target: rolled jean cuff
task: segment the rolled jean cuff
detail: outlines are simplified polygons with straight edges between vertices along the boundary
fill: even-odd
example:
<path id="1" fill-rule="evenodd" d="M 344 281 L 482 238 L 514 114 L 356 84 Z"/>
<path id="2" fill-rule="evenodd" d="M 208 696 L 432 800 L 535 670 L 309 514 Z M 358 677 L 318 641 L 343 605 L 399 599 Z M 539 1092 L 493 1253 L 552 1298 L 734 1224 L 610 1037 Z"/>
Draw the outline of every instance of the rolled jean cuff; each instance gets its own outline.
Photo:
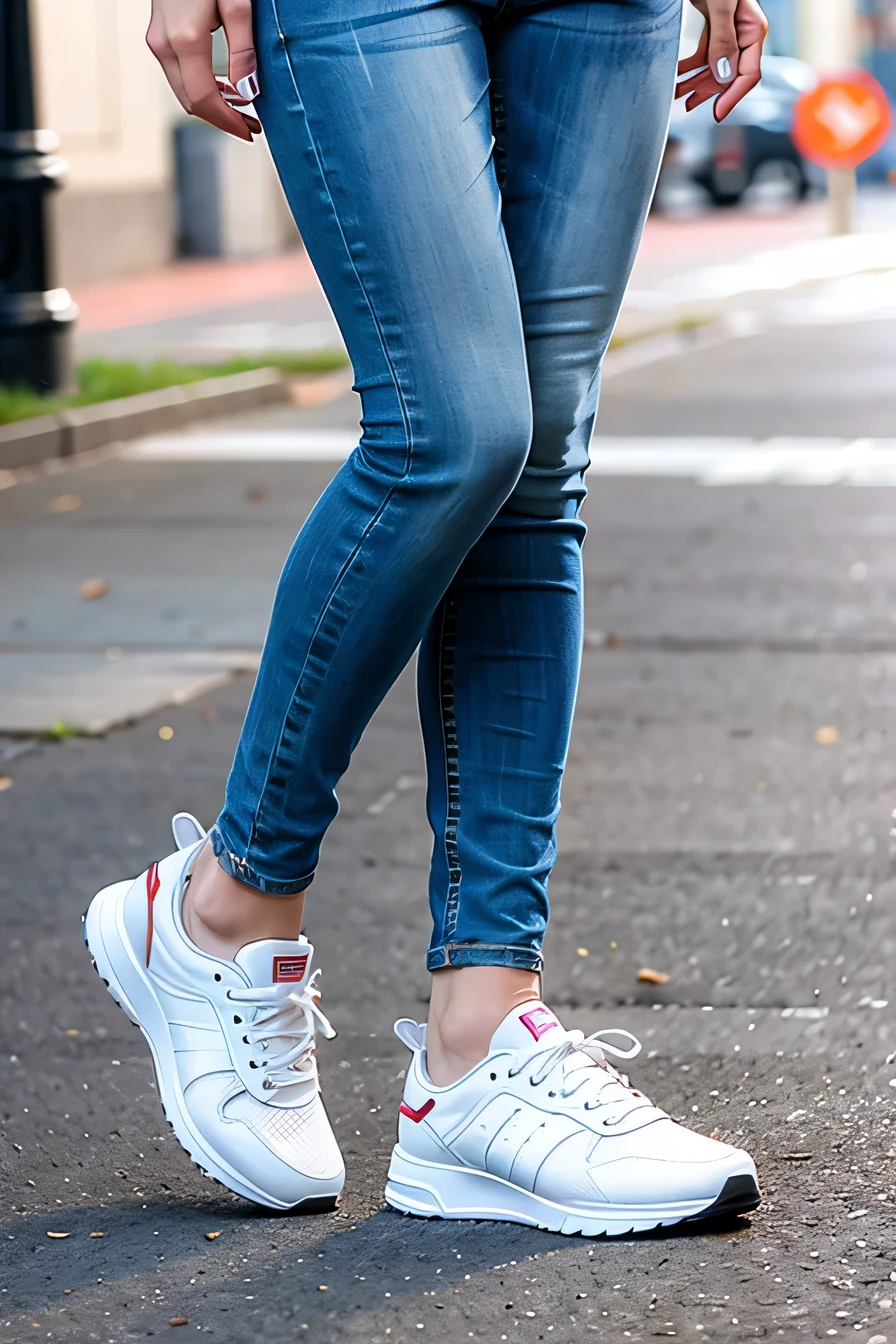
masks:
<path id="1" fill-rule="evenodd" d="M 447 967 L 486 966 L 504 966 L 541 973 L 545 964 L 541 951 L 526 947 L 480 943 L 463 943 L 459 944 L 445 944 L 428 950 L 426 962 L 427 970 L 433 971 Z"/>
<path id="2" fill-rule="evenodd" d="M 308 888 L 313 880 L 314 872 L 286 882 L 277 882 L 263 876 L 250 866 L 247 860 L 239 856 L 230 846 L 220 827 L 220 823 L 216 823 L 209 832 L 208 837 L 219 864 L 230 876 L 250 888 L 268 895 L 289 897 L 299 894 Z"/>

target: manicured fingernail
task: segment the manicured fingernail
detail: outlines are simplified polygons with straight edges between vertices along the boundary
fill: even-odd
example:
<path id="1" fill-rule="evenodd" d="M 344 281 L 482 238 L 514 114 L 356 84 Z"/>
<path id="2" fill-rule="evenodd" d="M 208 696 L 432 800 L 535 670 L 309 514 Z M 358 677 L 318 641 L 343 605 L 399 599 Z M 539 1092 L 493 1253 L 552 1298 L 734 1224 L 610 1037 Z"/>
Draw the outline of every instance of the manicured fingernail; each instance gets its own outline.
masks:
<path id="1" fill-rule="evenodd" d="M 244 98 L 250 101 L 259 95 L 260 89 L 255 73 L 254 72 L 246 76 L 236 82 L 236 88 Z"/>
<path id="2" fill-rule="evenodd" d="M 729 82 L 733 76 L 732 66 L 727 56 L 723 56 L 716 61 L 716 74 L 719 82 Z"/>

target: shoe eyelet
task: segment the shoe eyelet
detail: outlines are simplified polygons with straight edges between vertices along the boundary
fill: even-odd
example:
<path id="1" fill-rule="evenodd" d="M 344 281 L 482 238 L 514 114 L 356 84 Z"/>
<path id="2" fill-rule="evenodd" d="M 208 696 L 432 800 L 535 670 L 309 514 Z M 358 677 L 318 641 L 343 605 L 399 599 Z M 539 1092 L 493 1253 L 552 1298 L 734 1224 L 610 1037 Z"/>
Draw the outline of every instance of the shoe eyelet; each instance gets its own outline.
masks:
<path id="1" fill-rule="evenodd" d="M 233 1020 L 234 1024 L 242 1024 L 242 1019 L 239 1015 L 234 1015 Z"/>
<path id="2" fill-rule="evenodd" d="M 251 1044 L 247 1035 L 244 1035 L 242 1039 L 243 1043 L 247 1045 L 247 1046 Z"/>
<path id="3" fill-rule="evenodd" d="M 550 1098 L 555 1098 L 557 1093 L 553 1091 L 549 1091 L 548 1096 Z"/>
<path id="4" fill-rule="evenodd" d="M 215 981 L 220 982 L 222 978 L 221 974 L 216 972 L 214 976 Z"/>
<path id="5" fill-rule="evenodd" d="M 491 1081 L 496 1081 L 497 1077 L 496 1073 L 492 1072 L 489 1076 Z"/>
<path id="6" fill-rule="evenodd" d="M 249 1067 L 252 1069 L 258 1069 L 258 1064 L 253 1060 L 249 1060 Z"/>
<path id="7" fill-rule="evenodd" d="M 263 1086 L 264 1090 L 269 1090 L 273 1089 L 274 1085 L 268 1078 L 263 1081 Z"/>

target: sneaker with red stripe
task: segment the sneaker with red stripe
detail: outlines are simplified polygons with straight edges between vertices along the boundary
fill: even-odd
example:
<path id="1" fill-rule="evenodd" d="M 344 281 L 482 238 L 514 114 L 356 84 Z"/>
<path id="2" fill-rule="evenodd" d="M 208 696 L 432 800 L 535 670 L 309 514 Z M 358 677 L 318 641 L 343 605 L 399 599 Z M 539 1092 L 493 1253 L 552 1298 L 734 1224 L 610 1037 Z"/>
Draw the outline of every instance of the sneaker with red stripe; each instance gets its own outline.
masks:
<path id="1" fill-rule="evenodd" d="M 189 814 L 178 814 L 172 823 L 179 850 L 138 877 L 109 886 L 97 894 L 84 917 L 84 938 L 97 970 L 116 1002 L 142 1031 L 151 1049 L 162 1107 L 177 1138 L 197 1164 L 235 1193 L 269 1208 L 333 1207 L 344 1182 L 344 1164 L 321 1098 L 315 1056 L 315 1030 L 327 1037 L 336 1035 L 320 1009 L 312 946 L 304 939 L 249 942 L 228 962 L 202 952 L 187 936 L 180 916 L 185 882 L 206 833 Z"/>
<path id="2" fill-rule="evenodd" d="M 528 1003 L 511 1011 L 495 1032 L 487 1057 L 452 1086 L 437 1087 L 426 1070 L 426 1027 L 405 1019 L 396 1023 L 396 1033 L 412 1052 L 386 1189 L 387 1202 L 403 1212 L 429 1217 L 514 1221 L 558 1232 L 615 1236 L 677 1223 L 748 1211 L 760 1202 L 755 1166 L 746 1152 L 682 1128 L 632 1085 L 606 1058 L 632 1059 L 641 1045 L 628 1032 L 608 1030 L 585 1037 L 581 1031 L 566 1031 L 543 1003 Z M 628 1049 L 612 1043 L 627 1037 Z"/>

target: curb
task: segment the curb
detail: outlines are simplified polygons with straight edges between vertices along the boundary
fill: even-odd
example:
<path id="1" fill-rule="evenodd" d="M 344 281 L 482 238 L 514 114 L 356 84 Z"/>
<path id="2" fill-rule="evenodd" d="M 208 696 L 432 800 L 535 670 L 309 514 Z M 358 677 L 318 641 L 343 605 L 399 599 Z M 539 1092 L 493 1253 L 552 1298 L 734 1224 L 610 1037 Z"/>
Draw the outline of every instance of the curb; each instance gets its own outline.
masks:
<path id="1" fill-rule="evenodd" d="M 35 466 L 49 459 L 69 457 L 117 442 L 171 430 L 204 418 L 230 413 L 289 399 L 288 381 L 277 368 L 263 368 L 137 395 L 0 426 L 0 470 Z"/>

